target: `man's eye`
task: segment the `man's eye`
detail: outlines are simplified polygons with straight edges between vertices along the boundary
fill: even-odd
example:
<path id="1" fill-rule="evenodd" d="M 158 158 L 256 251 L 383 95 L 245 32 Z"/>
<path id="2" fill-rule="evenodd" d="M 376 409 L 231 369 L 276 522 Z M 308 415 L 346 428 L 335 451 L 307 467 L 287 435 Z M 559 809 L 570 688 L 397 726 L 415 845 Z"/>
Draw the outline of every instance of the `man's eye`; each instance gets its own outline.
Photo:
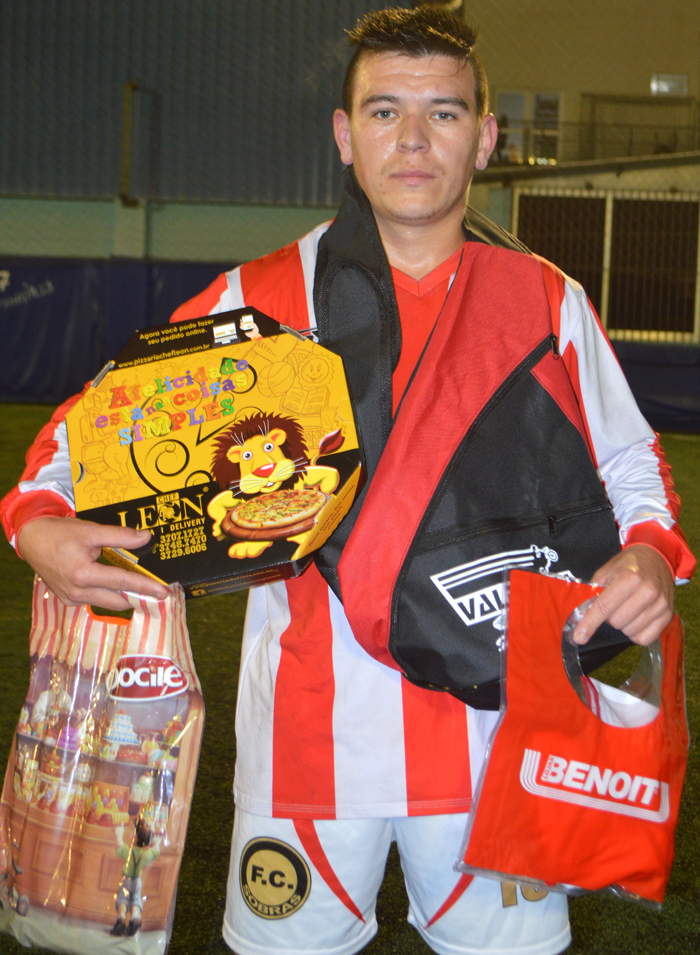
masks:
<path id="1" fill-rule="evenodd" d="M 454 114 L 447 112 L 439 112 L 435 114 L 435 118 L 442 121 L 447 121 L 451 120 L 455 118 Z"/>
<path id="2" fill-rule="evenodd" d="M 389 109 L 381 109 L 383 110 L 378 110 L 375 114 L 376 117 L 380 119 L 387 119 L 393 116 L 393 111 Z"/>

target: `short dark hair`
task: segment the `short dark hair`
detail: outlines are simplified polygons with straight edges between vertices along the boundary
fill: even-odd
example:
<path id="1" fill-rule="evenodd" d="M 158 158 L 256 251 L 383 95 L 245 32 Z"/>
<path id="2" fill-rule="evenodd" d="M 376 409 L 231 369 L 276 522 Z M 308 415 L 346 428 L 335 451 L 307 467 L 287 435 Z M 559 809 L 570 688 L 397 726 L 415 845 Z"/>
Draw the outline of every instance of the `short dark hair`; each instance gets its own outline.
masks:
<path id="1" fill-rule="evenodd" d="M 488 110 L 488 88 L 486 76 L 482 63 L 473 50 L 477 37 L 477 31 L 468 25 L 460 16 L 437 6 L 422 5 L 414 9 L 390 8 L 366 14 L 348 34 L 348 41 L 355 49 L 347 67 L 343 88 L 343 107 L 347 113 L 351 112 L 354 83 L 358 65 L 363 56 L 387 52 L 394 52 L 416 57 L 437 54 L 446 55 L 470 64 L 474 72 L 477 115 L 480 120 Z"/>

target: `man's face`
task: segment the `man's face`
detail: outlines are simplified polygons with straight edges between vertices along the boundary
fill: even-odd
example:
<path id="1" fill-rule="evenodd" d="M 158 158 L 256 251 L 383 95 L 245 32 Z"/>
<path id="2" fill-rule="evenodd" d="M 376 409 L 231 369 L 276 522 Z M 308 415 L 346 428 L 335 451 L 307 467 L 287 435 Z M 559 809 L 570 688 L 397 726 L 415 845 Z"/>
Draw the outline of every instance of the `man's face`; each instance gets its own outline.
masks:
<path id="1" fill-rule="evenodd" d="M 475 168 L 484 169 L 495 143 L 497 131 L 495 119 L 490 115 L 478 120 L 475 101 L 475 81 L 472 67 L 446 55 L 411 57 L 393 52 L 365 56 L 358 65 L 353 92 L 353 108 L 350 116 L 338 109 L 334 116 L 334 130 L 342 161 L 353 165 L 359 182 L 369 199 L 379 223 L 432 224 L 463 212 L 469 185 Z"/>

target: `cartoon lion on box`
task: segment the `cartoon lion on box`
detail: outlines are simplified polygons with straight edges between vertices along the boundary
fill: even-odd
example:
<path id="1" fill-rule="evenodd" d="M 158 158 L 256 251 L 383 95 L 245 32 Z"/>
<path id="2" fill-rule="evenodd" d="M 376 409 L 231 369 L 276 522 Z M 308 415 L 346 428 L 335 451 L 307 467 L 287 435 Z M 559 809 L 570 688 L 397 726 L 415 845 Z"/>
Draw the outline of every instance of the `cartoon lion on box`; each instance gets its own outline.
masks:
<path id="1" fill-rule="evenodd" d="M 208 514 L 214 520 L 213 533 L 218 540 L 237 539 L 227 551 L 232 558 L 257 557 L 277 539 L 282 538 L 298 542 L 315 524 L 317 516 L 339 483 L 339 473 L 335 468 L 315 465 L 319 457 L 337 450 L 342 446 L 344 439 L 340 429 L 328 434 L 320 442 L 318 450 L 309 455 L 300 425 L 293 419 L 279 415 L 256 413 L 239 421 L 216 438 L 211 473 L 223 491 L 208 504 Z"/>

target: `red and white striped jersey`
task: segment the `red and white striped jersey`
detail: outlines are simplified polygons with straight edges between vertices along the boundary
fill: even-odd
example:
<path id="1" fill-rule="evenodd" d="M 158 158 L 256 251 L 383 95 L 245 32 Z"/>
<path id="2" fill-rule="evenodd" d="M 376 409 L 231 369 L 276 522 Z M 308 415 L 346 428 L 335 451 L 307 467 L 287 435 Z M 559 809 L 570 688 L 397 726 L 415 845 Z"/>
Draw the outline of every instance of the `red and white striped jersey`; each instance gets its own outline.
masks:
<path id="1" fill-rule="evenodd" d="M 368 655 L 355 640 L 341 605 L 313 565 L 301 578 L 251 589 L 244 635 L 236 723 L 238 749 L 234 789 L 237 804 L 256 814 L 294 817 L 333 818 L 417 815 L 468 811 L 470 806 L 472 775 L 476 776 L 496 713 L 472 710 L 452 696 L 419 688 Z M 581 287 L 544 261 L 542 266 L 559 346 L 584 418 L 590 450 L 612 504 L 623 544 L 645 542 L 660 551 L 681 583 L 691 575 L 695 564 L 677 524 L 679 502 L 655 434 L 640 414 L 604 332 Z M 313 286 L 317 244 L 327 225 L 322 225 L 299 241 L 222 276 L 175 312 L 172 322 L 251 305 L 292 328 L 314 328 Z M 27 469 L 19 486 L 3 503 L 3 520 L 10 540 L 25 521 L 40 513 L 71 513 L 72 497 L 63 407 L 30 449 Z"/>

